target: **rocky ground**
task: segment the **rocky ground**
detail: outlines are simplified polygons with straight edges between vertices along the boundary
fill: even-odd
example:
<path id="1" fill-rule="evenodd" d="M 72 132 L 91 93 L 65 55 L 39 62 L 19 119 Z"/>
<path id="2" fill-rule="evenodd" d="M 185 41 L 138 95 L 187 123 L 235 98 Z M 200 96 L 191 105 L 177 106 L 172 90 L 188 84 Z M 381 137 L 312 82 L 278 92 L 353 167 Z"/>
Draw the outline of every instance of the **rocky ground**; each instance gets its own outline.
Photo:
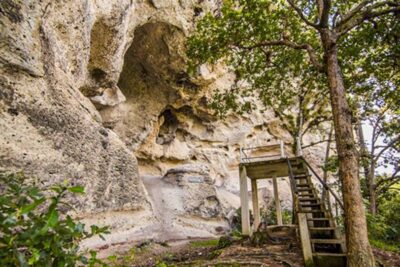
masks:
<path id="1" fill-rule="evenodd" d="M 121 244 L 120 247 L 104 247 L 100 252 L 100 256 L 106 259 L 112 264 L 119 266 L 225 266 L 291 266 L 295 267 L 303 265 L 301 250 L 298 243 L 292 227 L 289 236 L 287 230 L 273 232 L 273 236 L 278 240 L 268 242 L 260 245 L 254 240 L 222 237 L 221 239 L 201 239 L 165 242 L 147 242 L 139 244 L 128 250 L 126 244 Z M 121 255 L 115 256 L 121 249 L 125 249 L 126 252 Z M 286 237 L 282 239 L 282 232 Z"/>
<path id="2" fill-rule="evenodd" d="M 129 266 L 138 266 L 142 267 L 153 266 L 159 267 L 176 266 L 246 266 L 297 267 L 304 266 L 300 244 L 296 236 L 295 228 L 291 227 L 278 228 L 269 228 L 269 235 L 272 239 L 264 240 L 265 244 L 260 244 L 260 238 L 242 239 L 237 237 L 230 238 L 224 237 L 217 239 L 192 239 L 163 242 L 148 241 L 137 244 L 122 243 L 117 245 L 102 247 L 99 252 L 99 256 L 112 266 L 126 267 Z M 376 249 L 373 250 L 377 261 L 377 266 L 384 267 L 393 267 L 400 266 L 400 254 Z"/>

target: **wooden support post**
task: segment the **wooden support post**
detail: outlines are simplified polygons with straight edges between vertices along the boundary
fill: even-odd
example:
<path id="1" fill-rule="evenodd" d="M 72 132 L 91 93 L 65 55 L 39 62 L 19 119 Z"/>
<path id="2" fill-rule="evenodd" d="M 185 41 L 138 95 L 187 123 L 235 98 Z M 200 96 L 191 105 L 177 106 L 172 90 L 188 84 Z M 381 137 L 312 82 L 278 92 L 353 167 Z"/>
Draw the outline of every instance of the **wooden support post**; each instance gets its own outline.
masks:
<path id="1" fill-rule="evenodd" d="M 240 188 L 241 208 L 242 229 L 242 234 L 244 235 L 251 236 L 250 220 L 249 211 L 249 202 L 248 195 L 247 180 L 247 176 L 246 169 L 244 166 L 240 166 L 240 171 L 239 169 L 240 175 Z"/>
<path id="2" fill-rule="evenodd" d="M 278 225 L 283 225 L 282 213 L 281 208 L 279 197 L 279 193 L 278 189 L 277 178 L 275 177 L 273 177 L 273 180 L 274 196 L 276 210 L 277 222 Z"/>
<path id="3" fill-rule="evenodd" d="M 260 221 L 260 213 L 258 195 L 257 179 L 253 179 L 251 180 L 252 194 L 253 212 L 254 216 L 253 229 L 253 231 L 257 231 Z"/>
<path id="4" fill-rule="evenodd" d="M 309 232 L 307 222 L 307 217 L 305 213 L 298 213 L 299 232 L 302 248 L 304 261 L 306 267 L 313 267 L 314 265 L 311 245 Z"/>
<path id="5" fill-rule="evenodd" d="M 296 156 L 298 157 L 303 156 L 301 144 L 301 140 L 300 137 L 296 137 Z"/>
<path id="6" fill-rule="evenodd" d="M 285 156 L 285 151 L 284 144 L 283 140 L 280 140 L 280 146 L 281 158 L 284 158 Z"/>

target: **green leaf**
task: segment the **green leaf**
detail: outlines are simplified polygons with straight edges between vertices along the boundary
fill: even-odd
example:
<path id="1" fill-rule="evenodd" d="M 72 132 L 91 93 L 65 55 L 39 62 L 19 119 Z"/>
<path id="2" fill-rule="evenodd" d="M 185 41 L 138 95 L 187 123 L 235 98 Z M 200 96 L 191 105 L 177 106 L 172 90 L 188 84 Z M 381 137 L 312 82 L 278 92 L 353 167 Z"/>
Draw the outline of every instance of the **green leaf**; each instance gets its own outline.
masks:
<path id="1" fill-rule="evenodd" d="M 58 213 L 56 209 L 53 209 L 50 214 L 47 220 L 47 225 L 50 227 L 54 227 L 58 222 Z"/>
<path id="2" fill-rule="evenodd" d="M 73 187 L 69 187 L 68 190 L 69 191 L 73 193 L 85 194 L 83 193 L 85 193 L 84 188 L 85 187 L 79 186 L 75 186 Z"/>
<path id="3" fill-rule="evenodd" d="M 40 258 L 40 254 L 39 250 L 34 248 L 31 252 L 32 254 L 33 255 L 29 258 L 28 263 L 29 265 L 33 265 L 34 263 L 38 262 Z"/>
<path id="4" fill-rule="evenodd" d="M 40 205 L 45 202 L 46 199 L 44 198 L 45 197 L 41 198 L 37 200 L 36 200 L 32 203 L 21 208 L 20 212 L 21 216 L 22 214 L 26 214 L 33 210 Z"/>

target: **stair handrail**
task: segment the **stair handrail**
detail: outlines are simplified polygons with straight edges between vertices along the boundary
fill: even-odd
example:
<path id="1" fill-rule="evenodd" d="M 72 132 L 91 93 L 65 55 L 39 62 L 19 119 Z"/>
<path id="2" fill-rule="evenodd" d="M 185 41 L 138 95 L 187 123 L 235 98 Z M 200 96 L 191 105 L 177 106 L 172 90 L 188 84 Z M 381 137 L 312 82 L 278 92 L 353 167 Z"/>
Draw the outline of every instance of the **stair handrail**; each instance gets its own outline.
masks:
<path id="1" fill-rule="evenodd" d="M 240 162 L 243 163 L 248 163 L 253 161 L 254 160 L 272 158 L 285 158 L 285 146 L 284 142 L 280 139 L 275 139 L 276 143 L 271 144 L 267 145 L 248 147 L 244 147 L 240 146 L 239 148 L 240 152 Z M 251 156 L 252 151 L 264 149 L 269 148 L 275 148 L 277 147 L 281 148 L 280 149 L 280 153 L 279 154 L 275 154 L 259 156 Z M 267 142 L 272 142 L 272 140 L 268 139 Z M 249 154 L 246 153 L 248 152 Z"/>
<path id="2" fill-rule="evenodd" d="M 289 158 L 287 157 L 286 156 L 287 166 L 288 164 L 289 177 L 292 190 L 293 194 L 293 201 L 294 207 L 296 212 L 298 212 L 298 200 L 297 195 L 298 191 L 296 186 L 295 185 L 296 183 L 294 177 L 292 166 Z"/>
<path id="3" fill-rule="evenodd" d="M 344 206 L 342 202 L 335 192 L 331 189 L 327 183 L 323 181 L 320 177 L 312 167 L 305 159 L 304 157 L 301 157 L 301 160 L 304 162 L 314 175 L 316 177 L 326 190 L 328 190 L 333 196 L 342 209 L 344 210 Z"/>
<path id="4" fill-rule="evenodd" d="M 293 172 L 292 167 L 290 161 L 290 160 L 287 156 L 286 159 L 288 167 L 289 173 L 289 177 L 291 182 L 291 186 L 294 193 L 297 193 L 297 189 L 295 185 L 294 175 Z"/>
<path id="5" fill-rule="evenodd" d="M 307 221 L 307 214 L 303 213 L 299 210 L 299 202 L 297 194 L 298 191 L 296 186 L 296 182 L 294 178 L 294 174 L 290 160 L 287 156 L 286 159 L 288 165 L 289 177 L 292 186 L 293 198 L 294 210 L 295 208 L 294 218 L 297 218 L 293 222 L 297 221 L 302 249 L 303 254 L 303 258 L 306 266 L 308 267 L 314 266 L 314 262 L 312 252 L 312 247 L 310 238 L 310 234 Z"/>

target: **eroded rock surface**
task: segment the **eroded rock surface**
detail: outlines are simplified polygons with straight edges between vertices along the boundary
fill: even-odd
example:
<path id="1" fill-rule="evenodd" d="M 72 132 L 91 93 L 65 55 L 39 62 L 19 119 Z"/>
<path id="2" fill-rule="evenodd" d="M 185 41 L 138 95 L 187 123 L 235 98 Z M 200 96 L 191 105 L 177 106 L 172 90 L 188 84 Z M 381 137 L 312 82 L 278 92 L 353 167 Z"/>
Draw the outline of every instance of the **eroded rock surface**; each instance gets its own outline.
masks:
<path id="1" fill-rule="evenodd" d="M 90 0 L 52 1 L 3 0 L 0 4 L 0 167 L 5 170 L 20 170 L 37 177 L 46 185 L 67 179 L 85 186 L 87 193 L 84 197 L 71 200 L 77 210 L 77 215 L 90 223 L 109 224 L 113 230 L 106 242 L 116 242 L 149 238 L 159 239 L 214 235 L 224 231 L 228 226 L 227 216 L 239 206 L 238 191 L 238 176 L 239 146 L 263 145 L 276 138 L 284 139 L 290 149 L 291 137 L 279 127 L 279 123 L 270 112 L 231 116 L 219 121 L 207 107 L 214 89 L 228 89 L 234 81 L 234 76 L 223 67 L 200 66 L 196 80 L 187 76 L 184 42 L 197 17 L 207 10 L 215 11 L 221 1 L 192 1 Z M 319 150 L 309 152 L 317 163 Z M 288 195 L 289 187 L 282 184 L 281 191 Z M 269 191 L 265 196 L 271 196 L 269 185 L 261 189 Z"/>

